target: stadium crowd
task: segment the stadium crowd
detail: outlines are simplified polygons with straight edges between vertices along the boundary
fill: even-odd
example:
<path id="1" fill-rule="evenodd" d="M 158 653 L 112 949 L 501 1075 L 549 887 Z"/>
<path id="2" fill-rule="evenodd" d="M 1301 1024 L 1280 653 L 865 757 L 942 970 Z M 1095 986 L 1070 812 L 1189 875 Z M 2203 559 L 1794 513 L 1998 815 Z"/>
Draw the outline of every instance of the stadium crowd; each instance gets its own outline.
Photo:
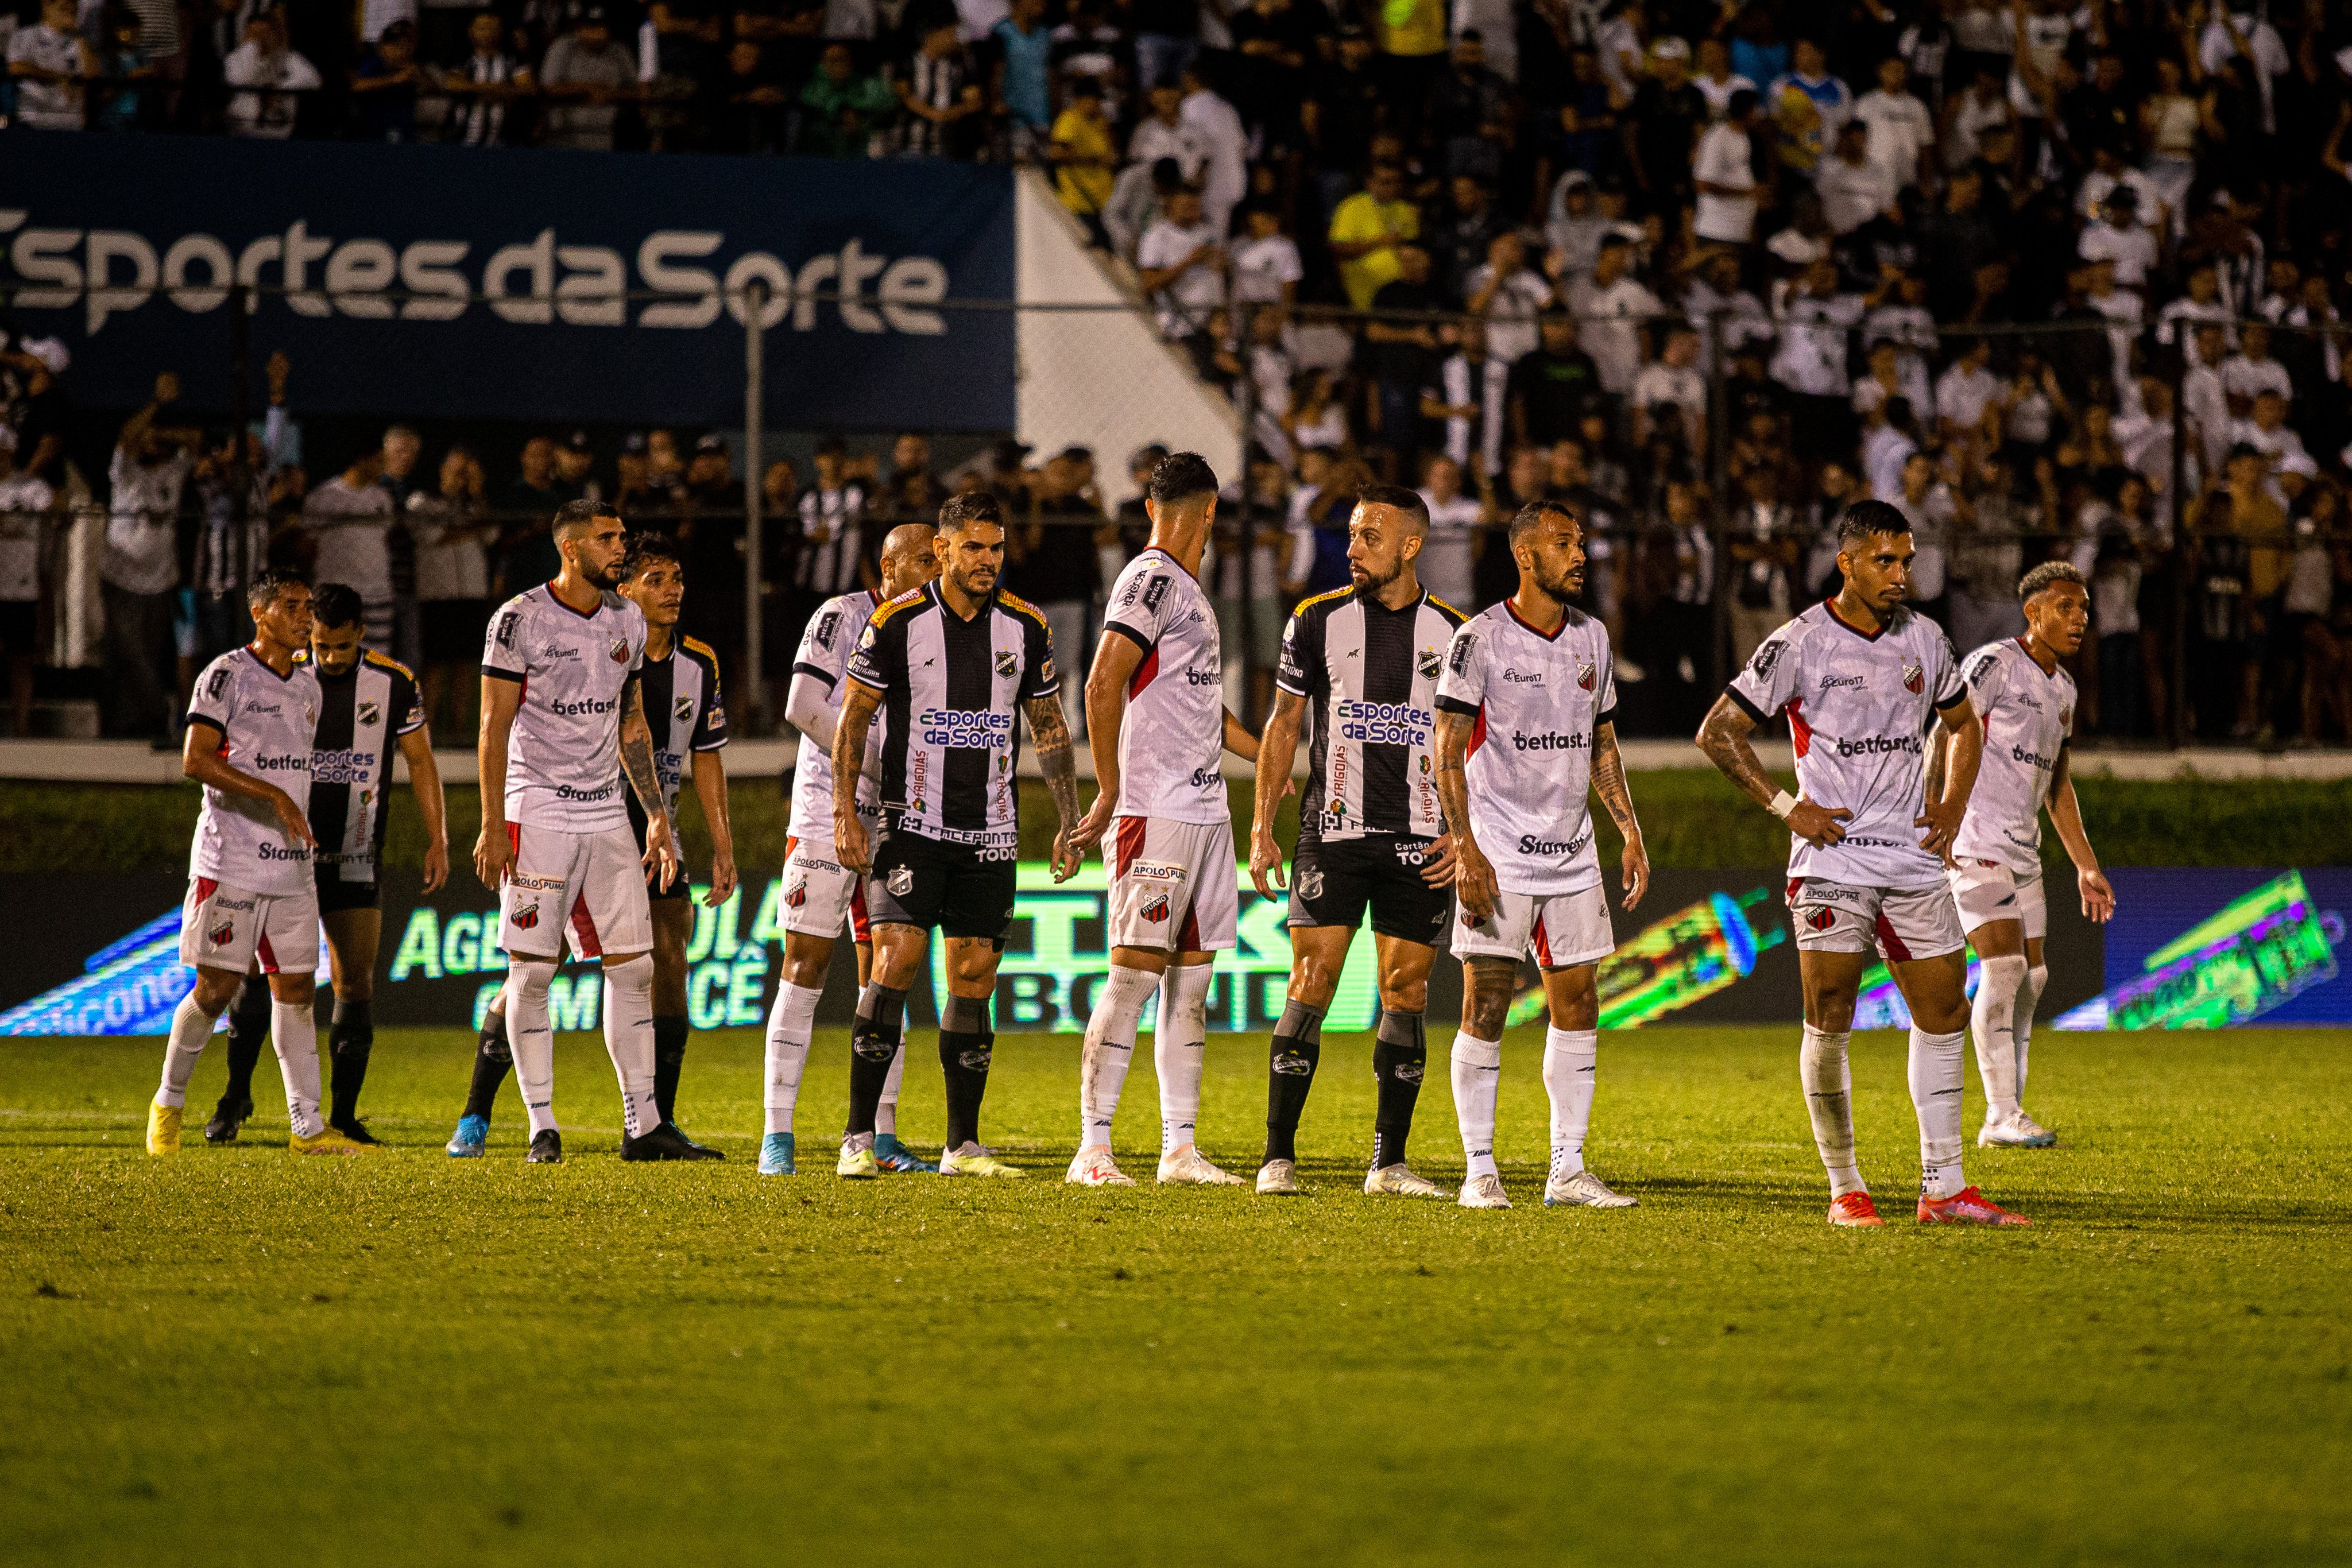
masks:
<path id="1" fill-rule="evenodd" d="M 1834 581 L 1834 516 L 1864 495 L 1900 506 L 1920 538 L 1919 598 L 1963 650 L 2021 629 L 2014 584 L 2039 559 L 2070 559 L 2093 580 L 2095 633 L 2076 671 L 2088 735 L 2338 744 L 2352 735 L 2352 533 L 2344 523 L 2352 386 L 2339 304 L 2352 289 L 2352 12 L 2317 1 L 2238 12 L 2167 0 L 1864 0 L 1808 7 L 1774 0 L 1400 0 L 1377 7 L 1309 0 L 906 0 L 523 4 L 476 10 L 401 0 L 324 6 L 46 0 L 6 40 L 14 125 L 1036 162 L 1092 240 L 1128 267 L 1167 340 L 1249 414 L 1251 550 L 1228 517 L 1212 597 L 1264 670 L 1291 597 L 1344 581 L 1347 503 L 1380 479 L 1423 486 L 1437 523 L 1422 576 L 1470 610 L 1507 593 L 1511 569 L 1490 528 L 1538 493 L 1570 498 L 1597 537 L 1590 595 L 1612 629 L 1632 731 L 1687 732 L 1731 663 Z M 426 665 L 471 658 L 455 623 L 545 566 L 543 514 L 591 484 L 683 535 L 707 567 L 739 563 L 742 493 L 720 436 L 533 439 L 519 454 L 424 453 L 398 430 L 333 476 L 307 471 L 280 411 L 247 437 L 263 545 L 331 563 L 362 534 L 383 637 Z M 877 523 L 919 514 L 959 486 L 993 484 L 1025 524 L 1007 580 L 1084 643 L 1097 597 L 1141 538 L 1091 454 L 999 451 L 946 476 L 908 436 L 885 453 L 819 452 L 810 474 L 780 463 L 759 478 L 772 516 L 792 519 L 765 589 L 769 674 L 810 605 L 870 570 Z M 102 491 L 115 518 L 171 514 L 142 572 L 107 557 L 108 632 L 121 728 L 135 733 L 164 709 L 134 670 L 201 665 L 218 561 L 227 437 L 173 429 L 166 399 L 130 425 Z M 0 498 L 57 486 L 62 350 L 11 340 L 3 371 L 18 460 Z M 722 649 L 740 649 L 742 612 L 702 595 L 691 614 Z M 1044 549 L 1047 528 L 1087 531 L 1096 549 Z"/>

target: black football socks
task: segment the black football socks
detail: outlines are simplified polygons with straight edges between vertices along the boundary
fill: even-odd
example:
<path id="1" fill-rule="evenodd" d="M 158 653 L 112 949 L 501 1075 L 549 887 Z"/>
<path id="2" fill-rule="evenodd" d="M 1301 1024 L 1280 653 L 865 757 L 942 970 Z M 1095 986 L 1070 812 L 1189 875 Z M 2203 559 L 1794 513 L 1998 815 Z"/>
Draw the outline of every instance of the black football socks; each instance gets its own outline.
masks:
<path id="1" fill-rule="evenodd" d="M 901 1040 L 907 992 L 870 982 L 860 994 L 851 1035 L 850 1107 L 846 1133 L 851 1135 L 873 1134 L 877 1111 Z"/>
<path id="2" fill-rule="evenodd" d="M 330 1030 L 330 1051 L 331 1058 L 330 1125 L 348 1133 L 358 1122 L 358 1102 L 367 1071 L 373 1039 L 372 1000 L 335 998 Z"/>
<path id="3" fill-rule="evenodd" d="M 1264 1162 L 1296 1159 L 1295 1137 L 1319 1061 L 1320 1043 L 1319 1031 L 1325 1009 L 1288 999 L 1270 1046 L 1267 1128 Z"/>
<path id="4" fill-rule="evenodd" d="M 250 975 L 246 977 L 228 1012 L 228 1081 L 220 1102 L 223 1109 L 232 1113 L 252 1102 L 251 1079 L 269 1037 L 272 998 L 267 976 Z"/>
<path id="5" fill-rule="evenodd" d="M 675 1104 L 689 1030 L 688 1019 L 682 1016 L 656 1016 L 653 1020 L 655 1038 L 655 1091 L 657 1112 L 663 1123 L 675 1124 Z"/>
<path id="6" fill-rule="evenodd" d="M 502 1012 L 488 1011 L 478 1037 L 478 1051 L 474 1061 L 468 1096 L 463 1114 L 488 1122 L 491 1116 L 496 1098 L 512 1066 L 512 1057 Z"/>
<path id="7" fill-rule="evenodd" d="M 1406 1144 L 1426 1065 L 1427 1053 L 1423 1014 L 1394 1012 L 1382 1009 L 1371 1061 L 1378 1089 L 1372 1164 L 1374 1169 L 1404 1163 Z"/>
<path id="8" fill-rule="evenodd" d="M 941 1019 L 938 1047 L 944 1075 L 947 1118 L 945 1149 L 952 1152 L 979 1140 L 979 1118 L 992 1054 L 992 1036 L 989 1023 L 989 999 L 949 996 Z"/>

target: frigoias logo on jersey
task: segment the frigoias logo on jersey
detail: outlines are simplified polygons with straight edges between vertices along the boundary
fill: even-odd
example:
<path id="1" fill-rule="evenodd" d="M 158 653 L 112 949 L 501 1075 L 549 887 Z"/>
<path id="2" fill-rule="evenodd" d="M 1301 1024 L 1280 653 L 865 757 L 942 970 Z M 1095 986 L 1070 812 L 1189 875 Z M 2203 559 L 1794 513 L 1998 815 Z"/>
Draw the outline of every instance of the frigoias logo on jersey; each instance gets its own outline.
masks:
<path id="1" fill-rule="evenodd" d="M 1903 667 L 1903 684 L 1906 691 L 1915 695 L 1919 695 L 1924 691 L 1924 668 L 1920 664 L 1914 662 L 1906 664 Z"/>

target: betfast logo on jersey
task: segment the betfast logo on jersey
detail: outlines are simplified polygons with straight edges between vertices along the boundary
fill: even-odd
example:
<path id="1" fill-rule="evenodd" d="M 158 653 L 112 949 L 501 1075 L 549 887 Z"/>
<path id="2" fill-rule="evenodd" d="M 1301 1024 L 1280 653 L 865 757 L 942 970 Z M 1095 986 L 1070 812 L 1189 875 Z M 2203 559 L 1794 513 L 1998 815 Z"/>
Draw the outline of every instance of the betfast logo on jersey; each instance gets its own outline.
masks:
<path id="1" fill-rule="evenodd" d="M 1833 748 L 1841 758 L 1901 753 L 1920 754 L 1924 751 L 1923 737 L 1915 735 L 1906 735 L 1864 737 L 1857 739 L 1838 738 Z"/>
<path id="2" fill-rule="evenodd" d="M 550 712 L 560 716 L 591 716 L 615 712 L 618 705 L 617 699 L 582 698 L 574 701 L 551 700 L 548 706 Z"/>
<path id="3" fill-rule="evenodd" d="M 1421 747 L 1427 745 L 1434 716 L 1428 711 L 1409 705 L 1371 703 L 1343 699 L 1335 705 L 1335 727 L 1343 737 L 1363 744 Z"/>
<path id="4" fill-rule="evenodd" d="M 1512 737 L 1514 748 L 1520 751 L 1583 750 L 1587 746 L 1587 737 L 1582 734 L 1559 734 L 1555 733 L 1529 735 L 1514 732 Z"/>
<path id="5" fill-rule="evenodd" d="M 984 748 L 1009 743 L 1014 721 L 1010 714 L 979 710 L 933 709 L 924 709 L 915 720 L 925 746 L 956 748 Z"/>

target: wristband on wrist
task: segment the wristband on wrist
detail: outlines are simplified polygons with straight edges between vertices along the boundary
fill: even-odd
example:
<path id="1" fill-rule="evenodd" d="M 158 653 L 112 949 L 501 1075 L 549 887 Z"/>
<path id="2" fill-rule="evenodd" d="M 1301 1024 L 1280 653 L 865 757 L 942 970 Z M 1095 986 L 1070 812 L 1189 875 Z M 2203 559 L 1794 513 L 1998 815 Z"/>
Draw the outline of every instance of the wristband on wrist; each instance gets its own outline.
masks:
<path id="1" fill-rule="evenodd" d="M 1785 821 L 1798 802 L 1797 799 L 1785 790 L 1778 791 L 1768 808 L 1773 814 Z"/>

